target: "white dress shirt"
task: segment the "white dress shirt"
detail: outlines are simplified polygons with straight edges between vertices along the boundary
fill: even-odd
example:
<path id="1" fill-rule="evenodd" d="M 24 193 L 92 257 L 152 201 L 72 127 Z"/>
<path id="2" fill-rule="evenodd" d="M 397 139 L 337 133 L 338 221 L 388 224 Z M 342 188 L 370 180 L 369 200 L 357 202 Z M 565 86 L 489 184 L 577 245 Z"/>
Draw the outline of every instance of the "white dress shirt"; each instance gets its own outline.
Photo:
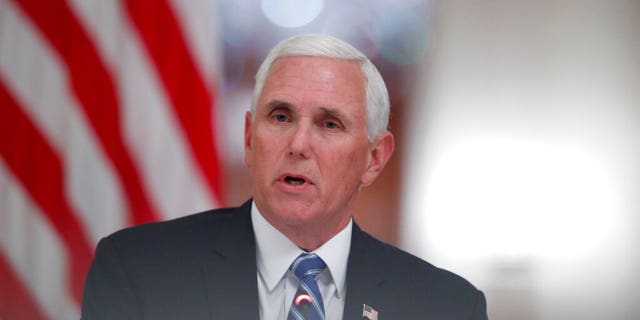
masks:
<path id="1" fill-rule="evenodd" d="M 298 287 L 298 278 L 288 269 L 291 264 L 303 251 L 271 225 L 261 214 L 254 203 L 252 203 L 251 215 L 256 241 L 257 275 L 260 311 L 260 320 L 281 320 L 286 319 L 293 299 Z M 347 262 L 350 249 L 352 229 L 352 219 L 346 227 L 320 247 L 313 252 L 321 258 L 328 267 L 316 277 L 324 303 L 326 319 L 342 319 L 346 294 L 346 281 Z"/>

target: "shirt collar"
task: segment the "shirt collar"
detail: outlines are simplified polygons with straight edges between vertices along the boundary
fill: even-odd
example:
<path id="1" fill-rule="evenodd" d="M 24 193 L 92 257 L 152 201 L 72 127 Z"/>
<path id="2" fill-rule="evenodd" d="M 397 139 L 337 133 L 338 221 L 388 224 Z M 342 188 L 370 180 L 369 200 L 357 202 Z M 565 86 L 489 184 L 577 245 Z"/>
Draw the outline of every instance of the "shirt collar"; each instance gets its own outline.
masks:
<path id="1" fill-rule="evenodd" d="M 255 203 L 252 203 L 251 215 L 256 241 L 256 255 L 258 269 L 265 281 L 269 291 L 273 290 L 286 273 L 290 265 L 303 251 L 282 234 L 265 219 L 259 211 Z M 336 287 L 338 297 L 341 297 L 344 292 L 345 287 L 347 263 L 351 244 L 352 224 L 351 218 L 348 225 L 320 247 L 314 251 L 326 264 Z"/>

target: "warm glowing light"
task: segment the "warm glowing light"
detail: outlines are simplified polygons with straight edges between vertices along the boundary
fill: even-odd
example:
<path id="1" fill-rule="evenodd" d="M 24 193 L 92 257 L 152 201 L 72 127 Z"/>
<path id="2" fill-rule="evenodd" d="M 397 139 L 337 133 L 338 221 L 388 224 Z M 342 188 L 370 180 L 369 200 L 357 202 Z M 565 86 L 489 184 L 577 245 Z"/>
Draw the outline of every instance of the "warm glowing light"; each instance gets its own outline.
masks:
<path id="1" fill-rule="evenodd" d="M 487 139 L 455 145 L 443 153 L 432 173 L 426 190 L 425 207 L 426 214 L 425 233 L 432 248 L 445 256 L 506 258 L 574 256 L 594 248 L 603 240 L 613 227 L 619 206 L 611 176 L 603 163 L 587 151 L 573 147 L 503 139 Z"/>
<path id="2" fill-rule="evenodd" d="M 324 6 L 324 0 L 306 0 L 302 1 L 292 0 L 261 0 L 261 7 L 266 17 L 273 23 L 280 26 L 288 28 L 294 28 L 303 26 L 314 20 L 321 12 Z"/>

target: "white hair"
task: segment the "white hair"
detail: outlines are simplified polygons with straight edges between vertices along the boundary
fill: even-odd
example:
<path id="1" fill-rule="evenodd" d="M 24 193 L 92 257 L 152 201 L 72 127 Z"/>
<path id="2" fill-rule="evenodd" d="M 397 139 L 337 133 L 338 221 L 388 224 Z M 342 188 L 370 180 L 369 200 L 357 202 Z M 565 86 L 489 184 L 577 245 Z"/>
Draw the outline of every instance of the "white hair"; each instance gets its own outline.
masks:
<path id="1" fill-rule="evenodd" d="M 251 113 L 255 115 L 257 103 L 268 74 L 274 62 L 279 58 L 289 56 L 315 56 L 358 61 L 366 83 L 365 91 L 366 97 L 366 118 L 368 138 L 371 141 L 381 133 L 387 130 L 390 108 L 388 92 L 383 79 L 376 67 L 363 53 L 346 42 L 332 36 L 316 34 L 306 34 L 292 37 L 284 40 L 277 44 L 269 53 L 262 63 L 255 77 L 255 83 L 252 100 Z"/>

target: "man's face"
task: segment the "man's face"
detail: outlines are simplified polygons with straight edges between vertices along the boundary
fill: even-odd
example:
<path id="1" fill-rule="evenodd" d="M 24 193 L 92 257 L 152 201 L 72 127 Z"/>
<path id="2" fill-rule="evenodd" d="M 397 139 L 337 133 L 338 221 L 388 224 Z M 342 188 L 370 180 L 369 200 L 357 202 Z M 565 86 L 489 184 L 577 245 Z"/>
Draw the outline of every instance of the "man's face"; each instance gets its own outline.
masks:
<path id="1" fill-rule="evenodd" d="M 254 201 L 267 220 L 291 239 L 290 233 L 303 232 L 310 237 L 330 237 L 348 223 L 353 203 L 361 186 L 372 182 L 386 162 L 393 148 L 393 140 L 388 132 L 384 135 L 388 150 L 379 150 L 380 139 L 370 143 L 367 137 L 365 102 L 365 79 L 357 62 L 322 57 L 295 56 L 280 58 L 273 64 L 257 103 L 255 116 L 247 112 L 245 134 L 245 162 L 252 172 Z"/>

